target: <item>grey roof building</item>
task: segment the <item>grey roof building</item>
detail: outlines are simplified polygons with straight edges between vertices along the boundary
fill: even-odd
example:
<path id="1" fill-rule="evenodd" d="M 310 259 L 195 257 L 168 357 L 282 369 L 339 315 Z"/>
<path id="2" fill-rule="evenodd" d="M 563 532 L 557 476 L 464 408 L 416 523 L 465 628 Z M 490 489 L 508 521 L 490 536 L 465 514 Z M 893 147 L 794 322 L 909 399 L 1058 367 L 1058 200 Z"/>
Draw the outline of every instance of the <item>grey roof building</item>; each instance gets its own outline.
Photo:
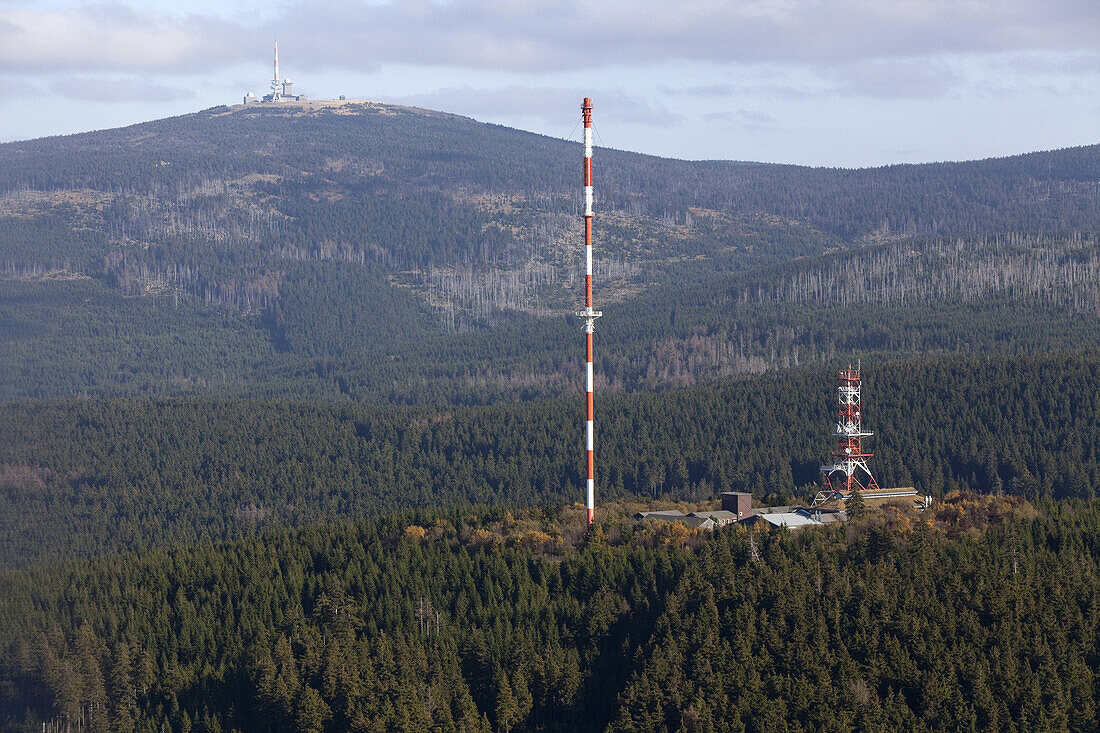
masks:
<path id="1" fill-rule="evenodd" d="M 753 516 L 754 523 L 762 522 L 774 527 L 792 529 L 800 529 L 807 526 L 821 526 L 820 522 L 796 512 L 787 512 L 783 513 L 775 512 L 777 513 L 759 514 Z"/>
<path id="2" fill-rule="evenodd" d="M 847 511 L 841 510 L 800 507 L 794 510 L 796 513 L 813 519 L 818 522 L 825 524 L 836 522 L 843 522 L 848 520 Z"/>
<path id="3" fill-rule="evenodd" d="M 701 511 L 693 512 L 688 516 L 695 517 L 708 518 L 712 520 L 716 526 L 725 526 L 729 524 L 737 522 L 739 518 L 735 512 L 724 510 L 706 511 Z"/>
<path id="4" fill-rule="evenodd" d="M 782 507 L 788 511 L 774 511 L 759 513 L 743 522 L 747 524 L 765 523 L 769 526 L 794 530 L 810 526 L 823 526 L 830 523 L 847 521 L 847 513 L 842 511 L 817 510 L 805 507 Z M 780 507 L 773 507 L 772 509 L 780 509 Z"/>
<path id="5" fill-rule="evenodd" d="M 699 516 L 697 512 L 687 516 L 679 510 L 665 510 L 663 511 L 639 512 L 632 516 L 637 521 L 649 519 L 680 523 L 695 529 L 712 530 L 717 526 L 716 521 L 708 516 Z"/>
<path id="6" fill-rule="evenodd" d="M 742 514 L 727 508 L 710 511 L 697 511 L 687 515 L 678 509 L 640 512 L 633 515 L 635 521 L 650 519 L 663 521 L 678 522 L 693 528 L 708 530 L 737 523 L 751 525 L 763 522 L 772 527 L 784 527 L 790 529 L 798 529 L 808 526 L 820 526 L 831 523 L 847 521 L 848 515 L 844 510 L 814 508 L 799 506 L 758 507 L 754 510 L 747 507 L 747 500 L 750 495 L 737 492 L 725 492 L 722 496 L 724 506 L 731 506 L 747 513 Z"/>
<path id="7" fill-rule="evenodd" d="M 664 510 L 660 511 L 639 512 L 632 516 L 634 519 L 639 521 L 645 519 L 657 519 L 667 521 L 678 521 L 688 517 L 684 513 L 678 510 Z"/>

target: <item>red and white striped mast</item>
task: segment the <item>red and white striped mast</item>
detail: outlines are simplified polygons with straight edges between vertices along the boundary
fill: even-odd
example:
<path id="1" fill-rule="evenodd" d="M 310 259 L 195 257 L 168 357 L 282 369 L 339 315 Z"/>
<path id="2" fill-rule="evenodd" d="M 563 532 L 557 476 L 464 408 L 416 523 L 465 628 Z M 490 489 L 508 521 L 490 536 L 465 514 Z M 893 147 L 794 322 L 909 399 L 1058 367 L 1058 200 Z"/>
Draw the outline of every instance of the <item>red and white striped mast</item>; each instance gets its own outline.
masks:
<path id="1" fill-rule="evenodd" d="M 587 469 L 587 521 L 590 525 L 594 522 L 595 508 L 594 454 L 593 343 L 594 323 L 596 318 L 602 316 L 602 312 L 593 310 L 593 290 L 592 273 L 593 253 L 592 231 L 594 192 L 592 180 L 592 107 L 591 98 L 585 97 L 582 108 L 582 118 L 584 130 L 584 220 L 586 271 L 585 282 L 585 309 L 575 314 L 585 320 L 586 356 L 586 390 L 587 406 L 586 429 Z"/>

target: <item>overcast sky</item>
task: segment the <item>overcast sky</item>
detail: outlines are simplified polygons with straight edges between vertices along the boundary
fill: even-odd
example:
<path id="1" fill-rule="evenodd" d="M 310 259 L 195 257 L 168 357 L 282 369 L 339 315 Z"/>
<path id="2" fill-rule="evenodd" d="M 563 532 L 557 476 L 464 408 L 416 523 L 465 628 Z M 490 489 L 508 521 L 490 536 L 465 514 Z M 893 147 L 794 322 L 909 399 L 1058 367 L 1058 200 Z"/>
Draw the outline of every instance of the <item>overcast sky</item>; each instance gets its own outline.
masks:
<path id="1" fill-rule="evenodd" d="M 598 144 L 665 156 L 695 159 L 717 158 L 852 167 L 904 162 L 971 159 L 1100 142 L 1100 0 L 478 0 L 271 0 L 114 0 L 0 0 L 0 142 L 107 128 L 238 102 L 247 90 L 262 96 L 269 86 L 273 35 L 279 38 L 281 72 L 295 81 L 295 91 L 315 98 L 346 97 L 425 106 L 559 137 L 574 137 L 580 100 L 592 96 Z"/>

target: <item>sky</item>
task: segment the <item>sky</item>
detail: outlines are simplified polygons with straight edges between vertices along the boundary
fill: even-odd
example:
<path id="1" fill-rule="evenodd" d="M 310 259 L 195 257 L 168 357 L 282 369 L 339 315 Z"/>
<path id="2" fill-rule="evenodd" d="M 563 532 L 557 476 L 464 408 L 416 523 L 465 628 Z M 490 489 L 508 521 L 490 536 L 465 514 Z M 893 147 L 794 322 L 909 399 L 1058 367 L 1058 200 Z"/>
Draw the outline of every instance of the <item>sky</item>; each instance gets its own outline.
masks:
<path id="1" fill-rule="evenodd" d="M 598 145 L 676 158 L 741 160 L 848 167 L 984 158 L 1100 142 L 1100 0 L 270 0 L 109 0 L 0 0 L 0 142 L 122 126 L 239 102 L 248 90 L 262 96 L 270 87 L 273 37 L 278 36 L 281 74 L 293 80 L 296 93 L 420 106 L 559 137 L 576 138 L 581 99 L 592 96 Z"/>

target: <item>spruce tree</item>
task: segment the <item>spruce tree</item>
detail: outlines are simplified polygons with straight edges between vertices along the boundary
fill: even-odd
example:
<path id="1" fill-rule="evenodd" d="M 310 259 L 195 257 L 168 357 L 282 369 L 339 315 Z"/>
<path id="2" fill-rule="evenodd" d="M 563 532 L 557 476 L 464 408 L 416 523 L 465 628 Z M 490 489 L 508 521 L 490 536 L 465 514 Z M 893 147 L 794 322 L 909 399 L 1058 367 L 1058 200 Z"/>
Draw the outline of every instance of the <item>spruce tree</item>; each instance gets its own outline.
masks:
<path id="1" fill-rule="evenodd" d="M 857 487 L 850 493 L 845 502 L 845 508 L 850 519 L 859 519 L 866 516 L 867 508 L 861 493 Z"/>

